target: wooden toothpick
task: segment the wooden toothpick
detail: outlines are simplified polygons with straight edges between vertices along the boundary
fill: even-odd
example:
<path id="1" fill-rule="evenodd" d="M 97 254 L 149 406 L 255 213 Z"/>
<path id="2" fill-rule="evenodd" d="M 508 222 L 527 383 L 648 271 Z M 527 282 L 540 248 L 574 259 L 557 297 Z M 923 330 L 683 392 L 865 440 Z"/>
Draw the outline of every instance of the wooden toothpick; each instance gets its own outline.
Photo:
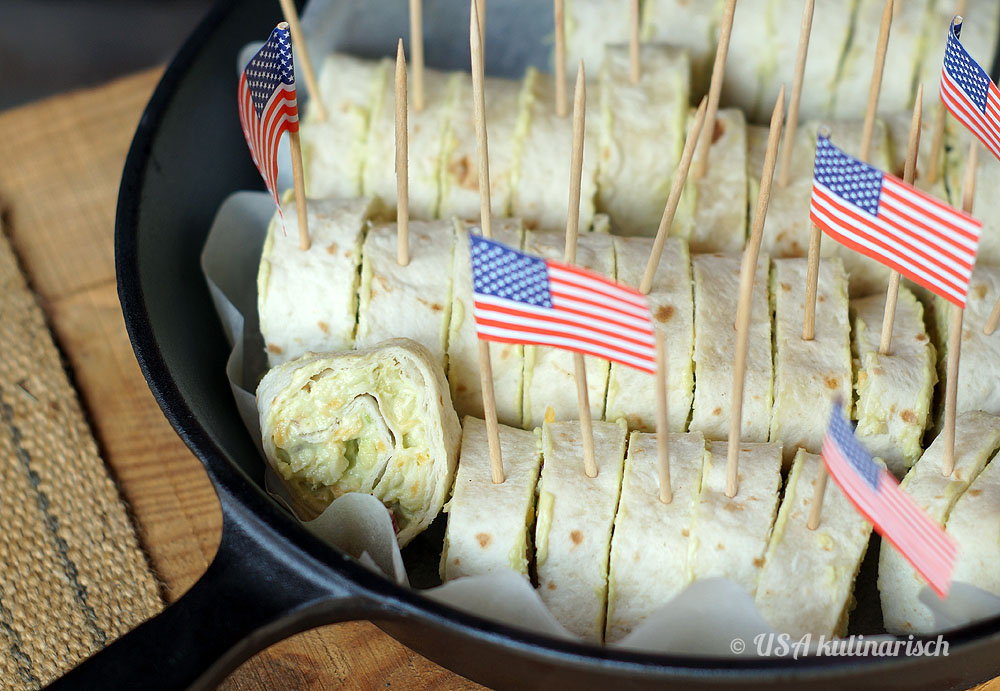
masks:
<path id="1" fill-rule="evenodd" d="M 910 126 L 906 161 L 904 168 L 904 181 L 909 184 L 913 184 L 915 177 L 921 130 L 923 86 L 922 83 L 918 88 Z M 879 353 L 885 355 L 890 353 L 895 311 L 897 303 L 900 278 L 899 272 L 891 269 L 888 285 L 880 340 Z"/>
<path id="2" fill-rule="evenodd" d="M 630 66 L 630 80 L 633 85 L 638 84 L 641 75 L 640 68 L 639 18 L 639 0 L 630 0 L 629 42 Z"/>
<path id="3" fill-rule="evenodd" d="M 397 186 L 397 263 L 405 267 L 409 262 L 408 226 L 408 155 L 407 96 L 407 81 L 406 62 L 402 39 L 399 39 L 395 67 L 395 162 Z"/>
<path id="4" fill-rule="evenodd" d="M 886 0 L 884 10 L 882 15 L 874 65 L 864 123 L 860 156 L 860 160 L 868 162 L 870 157 L 870 152 L 883 73 L 890 31 L 893 15 L 893 0 Z"/>
<path id="5" fill-rule="evenodd" d="M 806 0 L 802 15 L 793 83 L 789 101 L 789 106 L 781 158 L 778 183 L 780 188 L 786 187 L 789 181 L 791 162 L 798 122 L 800 103 L 804 80 L 804 74 L 814 12 L 815 0 Z"/>
<path id="6" fill-rule="evenodd" d="M 702 130 L 701 147 L 698 160 L 695 167 L 695 178 L 703 178 L 708 169 L 709 151 L 712 143 L 724 76 L 726 62 L 736 6 L 736 0 L 727 0 L 721 26 L 710 86 L 706 122 Z"/>
<path id="7" fill-rule="evenodd" d="M 825 463 L 821 458 L 819 473 L 815 479 L 813 488 L 814 490 L 807 526 L 808 530 L 816 530 L 819 526 L 828 477 Z"/>
<path id="8" fill-rule="evenodd" d="M 317 78 L 310 58 L 307 45 L 293 0 L 278 0 L 291 35 L 293 46 L 293 58 L 296 68 L 300 68 L 310 96 L 310 106 L 319 121 L 327 120 L 327 113 L 322 101 Z"/>
<path id="9" fill-rule="evenodd" d="M 554 0 L 555 51 L 556 110 L 558 116 L 562 118 L 568 116 L 568 102 L 566 84 L 566 57 L 564 0 Z"/>
<path id="10" fill-rule="evenodd" d="M 935 184 L 939 175 L 942 158 L 942 153 L 945 130 L 946 110 L 943 100 L 938 99 L 936 106 L 933 134 L 927 173 L 926 177 L 929 184 Z M 957 0 L 953 16 L 960 18 L 965 12 L 966 0 Z"/>
<path id="11" fill-rule="evenodd" d="M 575 264 L 579 223 L 585 125 L 586 90 L 584 64 L 581 59 L 578 69 L 574 95 L 572 158 L 568 211 L 566 229 L 566 238 L 564 259 L 567 264 Z M 581 434 L 584 446 L 585 471 L 587 476 L 592 478 L 597 476 L 598 470 L 596 463 L 585 359 L 582 353 L 574 353 L 574 369 L 577 388 L 578 408 L 581 426 Z"/>
<path id="12" fill-rule="evenodd" d="M 726 495 L 732 499 L 738 493 L 738 460 L 741 434 L 742 407 L 748 350 L 749 330 L 752 313 L 752 298 L 758 258 L 776 163 L 778 146 L 781 134 L 785 99 L 785 89 L 782 85 L 771 118 L 767 146 L 752 230 L 748 244 L 744 251 L 740 276 L 740 291 L 736 325 L 737 335 L 731 405 L 727 464 Z"/>
<path id="13" fill-rule="evenodd" d="M 485 113 L 485 100 L 483 46 L 476 0 L 470 2 L 470 45 L 475 127 L 476 131 L 479 172 L 479 188 L 481 200 L 481 229 L 484 237 L 492 238 L 492 221 L 487 132 Z M 492 480 L 494 484 L 502 484 L 505 479 L 500 442 L 490 348 L 488 342 L 480 339 L 478 345 L 481 385 L 489 449 Z"/>
<path id="14" fill-rule="evenodd" d="M 673 497 L 670 473 L 670 434 L 668 408 L 668 385 L 667 354 L 665 336 L 661 329 L 655 329 L 657 363 L 656 386 L 656 406 L 657 424 L 656 429 L 658 453 L 659 497 L 660 501 L 666 504 L 671 503 Z"/>
<path id="15" fill-rule="evenodd" d="M 696 113 L 690 130 L 687 135 L 680 161 L 674 173 L 670 191 L 639 289 L 644 294 L 648 294 L 651 290 L 657 267 L 660 261 L 665 243 L 677 208 L 682 194 L 694 153 L 705 119 L 707 104 L 707 99 L 703 96 Z"/>
<path id="16" fill-rule="evenodd" d="M 950 476 L 954 470 L 955 460 L 955 435 L 956 427 L 958 382 L 964 310 L 953 304 L 950 307 L 949 334 L 945 402 L 944 442 L 945 446 L 942 472 L 944 476 Z M 971 215 L 975 192 L 978 153 L 978 142 L 974 140 L 970 145 L 967 164 L 963 184 L 963 195 L 962 210 Z"/>
<path id="17" fill-rule="evenodd" d="M 302 156 L 299 131 L 289 132 L 289 140 L 291 152 L 294 194 L 296 201 L 299 235 L 299 244 L 300 250 L 305 251 L 310 250 L 311 242 L 308 225 L 308 217 L 307 200 L 305 192 Z"/>
<path id="18" fill-rule="evenodd" d="M 993 308 L 985 326 L 983 332 L 987 335 L 992 335 L 1000 322 L 1000 297 L 999 297 Z"/>
<path id="19" fill-rule="evenodd" d="M 420 112 L 424 109 L 425 104 L 424 95 L 424 60 L 422 20 L 422 0 L 409 0 L 410 40 L 413 71 L 413 94 L 415 111 Z"/>
<path id="20" fill-rule="evenodd" d="M 810 234 L 807 261 L 807 268 L 802 339 L 807 341 L 815 339 L 815 320 L 818 289 L 818 280 L 822 234 L 819 227 L 810 222 Z"/>

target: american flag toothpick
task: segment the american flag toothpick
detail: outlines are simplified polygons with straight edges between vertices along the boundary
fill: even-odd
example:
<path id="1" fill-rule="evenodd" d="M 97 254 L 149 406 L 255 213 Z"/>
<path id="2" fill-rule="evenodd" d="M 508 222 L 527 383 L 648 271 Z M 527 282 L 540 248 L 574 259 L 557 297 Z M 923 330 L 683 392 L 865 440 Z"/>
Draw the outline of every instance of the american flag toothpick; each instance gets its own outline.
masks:
<path id="1" fill-rule="evenodd" d="M 300 239 L 300 247 L 304 250 L 309 248 L 309 240 L 300 148 L 298 136 L 298 113 L 291 42 L 288 24 L 282 21 L 272 32 L 268 40 L 249 62 L 241 74 L 238 89 L 240 122 L 254 162 L 262 176 L 266 186 L 281 214 L 277 185 L 278 164 L 277 159 L 278 144 L 283 133 L 288 132 L 290 137 Z"/>

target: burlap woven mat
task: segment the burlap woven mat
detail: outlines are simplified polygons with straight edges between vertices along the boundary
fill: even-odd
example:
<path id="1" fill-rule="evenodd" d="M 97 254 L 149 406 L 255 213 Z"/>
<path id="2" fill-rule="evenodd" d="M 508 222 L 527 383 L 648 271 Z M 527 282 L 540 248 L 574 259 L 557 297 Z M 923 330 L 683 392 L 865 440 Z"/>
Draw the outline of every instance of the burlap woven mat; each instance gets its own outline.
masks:
<path id="1" fill-rule="evenodd" d="M 142 551 L 126 509 L 105 466 L 35 298 L 26 285 L 7 240 L 0 227 L 0 687 L 7 689 L 38 689 L 164 607 L 155 578 Z"/>

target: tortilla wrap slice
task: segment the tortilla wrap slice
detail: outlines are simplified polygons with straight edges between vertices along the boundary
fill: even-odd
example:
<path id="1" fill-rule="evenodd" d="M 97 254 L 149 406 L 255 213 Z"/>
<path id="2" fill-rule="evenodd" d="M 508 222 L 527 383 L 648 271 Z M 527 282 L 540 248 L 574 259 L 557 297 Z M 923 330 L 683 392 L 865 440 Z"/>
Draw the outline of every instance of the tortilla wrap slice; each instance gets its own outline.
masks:
<path id="1" fill-rule="evenodd" d="M 944 439 L 940 435 L 913 466 L 901 482 L 901 487 L 930 518 L 942 526 L 946 524 L 955 502 L 966 490 L 979 474 L 988 460 L 1000 446 L 1000 418 L 978 411 L 961 413 L 957 419 L 955 440 L 955 468 L 950 476 L 943 476 Z M 918 598 L 919 591 L 927 584 L 888 540 L 882 540 L 879 558 L 878 586 L 880 593 L 884 624 L 888 632 L 896 634 L 927 633 L 934 630 L 934 619 L 932 613 Z"/>
<path id="2" fill-rule="evenodd" d="M 690 258 L 686 244 L 678 238 L 668 238 L 650 291 L 647 295 L 654 323 L 664 333 L 667 351 L 667 382 L 669 425 L 672 431 L 681 432 L 686 429 L 694 392 L 693 344 L 694 334 Z M 624 417 L 630 428 L 650 432 L 655 431 L 656 419 L 655 376 L 613 361 L 610 368 L 604 418 L 612 420 Z M 616 276 L 620 282 L 633 286 L 640 285 L 652 247 L 653 238 L 614 237 Z"/>
<path id="3" fill-rule="evenodd" d="M 425 108 L 418 112 L 413 104 L 413 88 L 408 89 L 407 125 L 408 129 L 408 201 L 410 218 L 429 220 L 437 217 L 440 192 L 440 173 L 445 135 L 455 111 L 459 84 L 462 79 L 469 79 L 468 75 L 425 69 L 424 76 Z M 395 168 L 395 102 L 394 81 L 388 78 L 376 107 L 372 112 L 362 177 L 364 195 L 379 196 L 389 208 L 395 209 L 397 197 L 397 182 Z M 412 85 L 412 72 L 409 76 Z"/>
<path id="4" fill-rule="evenodd" d="M 479 226 L 456 220 L 456 243 L 453 260 L 452 277 L 453 286 L 448 343 L 448 376 L 455 408 L 461 416 L 483 417 L 483 398 L 479 362 L 479 342 L 476 334 L 468 232 L 480 232 Z M 519 344 L 490 343 L 490 348 L 494 390 L 498 420 L 504 424 L 520 428 L 523 391 L 523 346 Z M 519 219 L 493 219 L 492 231 L 495 239 L 512 247 L 520 249 L 524 232 Z"/>
<path id="5" fill-rule="evenodd" d="M 522 105 L 525 115 L 519 126 L 519 148 L 511 211 L 512 215 L 522 217 L 527 228 L 565 229 L 568 211 L 572 153 L 572 113 L 563 119 L 556 114 L 554 77 L 529 67 L 525 75 L 522 93 Z M 590 88 L 588 92 L 582 175 L 579 226 L 581 230 L 589 229 L 595 212 L 596 177 L 599 152 L 600 126 L 598 89 Z M 566 77 L 571 111 L 574 84 Z M 591 73 L 596 76 L 599 63 L 595 63 Z"/>
<path id="6" fill-rule="evenodd" d="M 854 351 L 858 359 L 856 382 L 856 436 L 872 455 L 883 459 L 891 472 L 901 478 L 922 453 L 922 437 L 929 423 L 934 386 L 937 380 L 935 368 L 935 350 L 927 334 L 923 319 L 923 306 L 905 286 L 899 286 L 890 351 L 886 356 L 879 353 L 885 298 L 883 293 L 851 302 L 851 308 L 854 318 Z"/>
<path id="7" fill-rule="evenodd" d="M 652 612 L 667 603 L 688 585 L 687 559 L 692 515 L 701 485 L 702 470 L 707 453 L 703 436 L 697 433 L 669 435 L 672 502 L 662 503 L 659 496 L 657 435 L 632 432 L 630 436 L 619 505 L 615 519 L 610 558 L 607 621 L 605 640 L 610 644 L 625 637 Z"/>
<path id="8" fill-rule="evenodd" d="M 358 271 L 364 232 L 378 205 L 370 198 L 308 200 L 307 207 L 311 246 L 306 252 L 299 248 L 297 206 L 289 194 L 283 201 L 284 229 L 276 212 L 269 224 L 257 276 L 258 315 L 270 367 L 309 352 L 347 351 L 353 347 L 357 308 Z"/>
<path id="9" fill-rule="evenodd" d="M 768 45 L 774 38 L 768 22 L 767 10 L 770 0 L 741 0 L 736 4 L 733 25 L 740 30 L 732 30 L 722 86 L 722 101 L 726 106 L 741 108 L 753 121 L 767 121 L 774 103 L 763 105 L 759 100 L 762 94 L 763 79 L 768 70 L 767 66 L 773 59 L 773 52 Z M 762 120 L 759 115 L 765 109 L 768 117 Z"/>
<path id="10" fill-rule="evenodd" d="M 524 351 L 522 426 L 528 428 L 541 426 L 546 417 L 546 411 L 550 408 L 555 420 L 578 420 L 579 416 L 573 352 L 548 346 L 525 345 Z M 614 251 L 611 236 L 601 233 L 580 233 L 578 240 L 576 264 L 582 267 L 611 278 L 615 276 Z M 602 420 L 610 365 L 609 360 L 587 355 L 585 361 L 591 415 L 594 420 Z M 525 234 L 525 252 L 561 262 L 564 257 L 565 236 L 563 232 L 529 231 Z"/>
<path id="11" fill-rule="evenodd" d="M 375 61 L 333 52 L 325 58 L 319 72 L 319 90 L 327 115 L 326 119 L 320 121 L 310 98 L 300 133 L 306 191 L 310 197 L 362 197 L 362 173 L 372 112 L 383 99 L 391 62 L 386 59 Z"/>
<path id="12" fill-rule="evenodd" d="M 740 278 L 741 257 L 737 255 L 704 254 L 691 257 L 694 284 L 695 330 L 694 348 L 695 386 L 692 417 L 688 430 L 701 432 L 709 440 L 728 439 L 735 354 L 735 325 Z M 760 254 L 755 275 L 741 425 L 742 440 L 761 442 L 767 441 L 772 403 L 771 319 L 768 298 L 769 258 L 764 254 Z"/>
<path id="13" fill-rule="evenodd" d="M 782 458 L 781 444 L 744 443 L 739 446 L 739 488 L 736 496 L 731 499 L 725 494 L 728 442 L 708 442 L 701 489 L 695 504 L 688 558 L 688 581 L 714 577 L 727 578 L 744 588 L 752 598 L 756 594 L 759 576 L 778 508 Z"/>
<path id="14" fill-rule="evenodd" d="M 824 463 L 822 457 L 799 449 L 785 485 L 783 498 L 761 571 L 755 601 L 759 612 L 772 627 L 795 638 L 808 634 L 829 638 L 846 635 L 850 610 L 854 607 L 853 594 L 856 577 L 867 548 L 873 526 L 857 510 L 835 482 L 827 482 L 819 525 L 814 531 L 807 526 L 815 495 L 815 483 Z"/>
<path id="15" fill-rule="evenodd" d="M 989 335 L 983 334 L 983 329 L 1000 294 L 1000 268 L 977 263 L 974 268 L 967 296 L 963 325 L 956 412 L 979 410 L 1000 416 L 1000 370 L 997 366 L 1000 361 L 1000 329 Z M 937 325 L 937 335 L 939 339 L 939 373 L 943 389 L 947 383 L 948 336 L 951 304 L 942 298 L 936 298 L 934 305 L 934 314 Z"/>
<path id="16" fill-rule="evenodd" d="M 969 583 L 1000 597 L 1000 523 L 997 519 L 1000 514 L 1000 465 L 994 457 L 973 482 L 965 493 L 958 498 L 947 522 L 947 531 L 959 544 L 958 556 L 953 573 L 953 581 Z"/>
<path id="17" fill-rule="evenodd" d="M 879 96 L 879 109 L 887 112 L 911 110 L 917 84 L 917 76 L 924 47 L 923 27 L 933 4 L 932 0 L 905 0 L 894 4 L 892 21 Z M 862 118 L 866 111 L 882 16 L 885 5 L 884 0 L 860 0 L 855 13 L 851 39 L 838 74 L 833 97 L 833 116 L 843 118 Z M 936 55 L 939 72 L 944 51 L 943 46 L 941 52 Z M 942 0 L 948 4 L 954 6 L 953 0 Z M 943 34 L 947 23 L 940 24 Z"/>
<path id="18" fill-rule="evenodd" d="M 829 118 L 832 97 L 838 68 L 852 30 L 852 8 L 856 0 L 845 2 L 817 2 L 814 8 L 812 31 L 805 67 L 799 113 L 801 118 Z M 781 85 L 789 89 L 793 85 L 804 0 L 771 0 L 768 9 L 768 21 L 773 34 L 769 41 L 760 41 L 760 46 L 773 43 L 773 56 L 766 65 L 771 69 L 764 76 L 760 102 L 762 109 L 756 121 L 763 123 L 767 122 Z"/>
<path id="19" fill-rule="evenodd" d="M 607 601 L 610 541 L 621 488 L 627 428 L 623 420 L 613 423 L 595 421 L 593 427 L 594 445 L 598 474 L 594 479 L 586 476 L 584 468 L 584 453 L 579 422 L 546 422 L 543 427 L 543 464 L 538 489 L 538 503 L 535 544 L 539 596 L 556 619 L 572 633 L 591 643 L 600 643 L 603 638 Z"/>
<path id="20" fill-rule="evenodd" d="M 534 522 L 535 493 L 541 462 L 540 430 L 528 431 L 500 425 L 500 444 L 505 480 L 502 484 L 494 484 L 491 476 L 490 454 L 485 421 L 467 416 L 463 420 L 461 450 L 453 492 L 447 507 L 448 519 L 440 565 L 441 580 L 447 581 L 464 576 L 492 574 L 509 569 L 528 577 L 528 567 L 531 555 L 529 530 Z"/>
<path id="21" fill-rule="evenodd" d="M 357 342 L 358 347 L 367 347 L 395 337 L 410 338 L 425 346 L 441 365 L 445 360 L 451 305 L 451 276 L 455 238 L 454 222 L 447 220 L 426 222 L 409 221 L 409 264 L 401 267 L 397 261 L 397 225 L 393 223 L 376 225 L 370 229 L 365 239 L 363 250 Z"/>
<path id="22" fill-rule="evenodd" d="M 461 74 L 457 88 L 456 106 L 445 134 L 441 161 L 440 182 L 441 189 L 438 215 L 443 218 L 453 215 L 466 219 L 478 219 L 480 215 L 478 156 L 471 77 L 467 74 Z M 504 216 L 509 215 L 517 150 L 515 133 L 521 117 L 521 82 L 488 76 L 485 81 L 485 98 L 490 174 L 491 207 L 493 215 Z"/>
<path id="23" fill-rule="evenodd" d="M 995 191 L 1000 183 L 1000 161 L 986 150 L 982 145 L 977 143 L 979 150 L 977 161 L 975 194 L 973 204 L 975 218 L 982 219 L 983 225 L 976 260 L 977 265 L 1000 266 L 1000 209 Z M 974 136 L 963 125 L 956 123 L 955 132 L 945 140 L 953 146 L 946 163 L 947 175 L 943 176 L 953 191 L 952 196 L 956 201 L 956 206 L 960 206 L 962 191 L 962 178 L 967 165 L 969 145 Z"/>
<path id="24" fill-rule="evenodd" d="M 697 179 L 692 173 L 688 176 L 671 232 L 687 238 L 692 252 L 740 252 L 746 242 L 748 189 L 746 160 L 748 143 L 746 121 L 742 111 L 735 109 L 720 109 L 717 115 L 709 156 L 709 166 L 705 175 Z M 700 143 L 699 138 L 694 161 L 698 160 Z M 692 121 L 689 117 L 688 128 Z M 693 117 L 693 110 L 688 113 Z"/>
<path id="25" fill-rule="evenodd" d="M 448 496 L 456 468 L 461 432 L 441 366 L 426 348 L 408 339 L 394 339 L 374 348 L 336 354 L 310 354 L 270 369 L 257 388 L 257 402 L 265 456 L 290 492 L 297 510 L 311 519 L 323 511 L 334 499 L 350 491 L 372 494 L 388 507 L 396 521 L 398 542 L 402 547 L 434 521 Z"/>
<path id="26" fill-rule="evenodd" d="M 918 152 L 914 186 L 940 200 L 951 203 L 953 198 L 950 186 L 954 169 L 958 166 L 957 160 L 959 153 L 956 148 L 953 135 L 946 126 L 944 138 L 938 162 L 939 174 L 934 183 L 930 183 L 928 175 L 934 131 L 934 118 L 925 116 L 921 120 L 920 146 Z M 891 154 L 891 167 L 888 171 L 900 178 L 904 176 L 912 114 L 906 110 L 886 115 L 884 119 L 889 135 Z M 960 199 L 955 199 L 954 205 L 960 204 Z M 979 180 L 984 179 L 981 168 Z M 929 291 L 920 287 L 929 296 Z M 979 256 L 982 256 L 982 243 Z"/>
<path id="27" fill-rule="evenodd" d="M 589 79 L 596 77 L 598 68 L 603 60 L 605 45 L 613 43 L 626 43 L 629 39 L 629 12 L 619 4 L 606 2 L 608 0 L 565 0 L 564 11 L 567 74 L 574 79 L 580 59 L 584 61 Z M 570 90 L 570 106 L 572 97 Z"/>
<path id="28" fill-rule="evenodd" d="M 785 188 L 775 183 L 770 196 L 761 248 L 776 258 L 791 257 L 807 256 L 811 224 L 809 214 L 813 175 L 813 167 L 817 132 L 822 125 L 828 127 L 837 146 L 851 155 L 858 155 L 861 145 L 862 127 L 859 121 L 845 120 L 841 121 L 812 121 L 802 124 L 798 129 L 790 170 L 790 182 Z M 885 290 L 890 269 L 880 263 L 842 245 L 828 237 L 823 237 L 820 256 L 841 258 L 850 281 L 850 297 L 861 297 Z M 756 200 L 759 190 L 759 177 L 765 155 L 767 136 L 767 128 L 751 127 L 748 133 L 750 146 L 748 151 L 750 199 Z M 870 160 L 872 165 L 882 170 L 891 170 L 892 164 L 887 127 L 882 120 L 876 120 L 873 136 Z M 754 222 L 752 206 L 749 222 Z"/>
<path id="29" fill-rule="evenodd" d="M 597 177 L 597 204 L 599 209 L 609 215 L 615 232 L 622 235 L 655 236 L 668 197 L 672 179 L 683 148 L 685 124 L 689 107 L 689 64 L 686 52 L 673 46 L 646 43 L 640 46 L 641 69 L 638 84 L 630 83 L 629 45 L 606 45 L 600 73 L 600 153 Z"/>
<path id="30" fill-rule="evenodd" d="M 706 2 L 692 2 L 688 0 L 644 0 L 642 10 L 641 40 L 648 42 L 665 43 L 686 49 L 690 55 L 691 71 L 691 93 L 699 96 L 708 92 L 716 48 L 716 38 L 723 11 L 724 0 L 710 0 Z M 625 14 L 613 3 L 602 2 L 606 6 L 615 7 L 620 16 Z M 599 29 L 593 33 L 599 36 L 605 36 Z"/>
<path id="31" fill-rule="evenodd" d="M 775 352 L 774 361 L 774 404 L 771 416 L 770 440 L 783 443 L 786 467 L 800 447 L 812 453 L 820 453 L 833 401 L 838 398 L 849 403 L 852 399 L 853 379 L 850 343 L 850 326 L 846 276 L 841 262 L 835 258 L 821 261 L 819 267 L 814 339 L 806 341 L 802 337 L 805 309 L 807 259 L 775 259 L 771 277 L 771 294 L 774 307 Z"/>

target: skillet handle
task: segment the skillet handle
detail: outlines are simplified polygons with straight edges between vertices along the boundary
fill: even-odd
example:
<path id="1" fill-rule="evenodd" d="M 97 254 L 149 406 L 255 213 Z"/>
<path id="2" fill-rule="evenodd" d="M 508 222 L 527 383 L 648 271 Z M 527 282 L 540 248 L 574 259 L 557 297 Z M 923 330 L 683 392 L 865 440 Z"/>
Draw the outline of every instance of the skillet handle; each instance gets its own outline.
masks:
<path id="1" fill-rule="evenodd" d="M 142 688 L 147 689 L 214 689 L 227 675 L 253 654 L 290 635 L 324 624 L 371 617 L 382 610 L 358 594 L 358 588 L 333 571 L 286 544 L 275 549 L 276 541 L 284 541 L 272 529 L 223 500 L 223 530 L 219 550 L 205 574 L 187 593 L 160 614 L 137 627 L 53 683 L 50 689 Z"/>

